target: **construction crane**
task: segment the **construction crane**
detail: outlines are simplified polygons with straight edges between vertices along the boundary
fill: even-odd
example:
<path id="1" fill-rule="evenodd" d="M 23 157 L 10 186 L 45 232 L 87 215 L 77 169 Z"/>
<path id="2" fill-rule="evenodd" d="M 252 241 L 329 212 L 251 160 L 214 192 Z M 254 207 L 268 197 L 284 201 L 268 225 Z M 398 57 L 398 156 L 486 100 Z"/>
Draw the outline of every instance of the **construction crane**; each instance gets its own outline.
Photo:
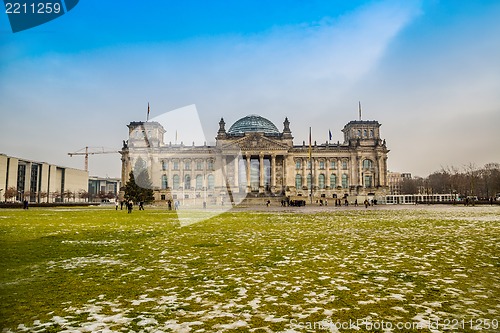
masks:
<path id="1" fill-rule="evenodd" d="M 84 155 L 85 157 L 85 171 L 89 172 L 88 171 L 88 161 L 89 155 L 100 154 L 106 154 L 119 153 L 121 152 L 117 150 L 111 151 L 112 150 L 106 151 L 105 152 L 104 147 L 90 147 L 86 146 L 88 147 L 83 148 L 78 151 L 70 153 L 67 154 L 71 157 L 75 155 Z"/>

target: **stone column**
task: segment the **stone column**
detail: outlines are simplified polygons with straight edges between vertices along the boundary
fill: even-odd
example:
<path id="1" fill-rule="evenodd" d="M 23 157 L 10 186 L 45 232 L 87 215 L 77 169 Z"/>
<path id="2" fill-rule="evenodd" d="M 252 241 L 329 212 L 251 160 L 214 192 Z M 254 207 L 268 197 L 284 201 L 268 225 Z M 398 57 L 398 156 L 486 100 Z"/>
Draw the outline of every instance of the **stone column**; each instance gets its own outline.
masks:
<path id="1" fill-rule="evenodd" d="M 248 154 L 246 154 L 246 169 L 247 189 L 247 193 L 251 192 L 251 156 Z"/>
<path id="2" fill-rule="evenodd" d="M 239 193 L 239 155 L 236 155 L 234 158 L 234 185 L 235 189 L 237 189 Z"/>
<path id="3" fill-rule="evenodd" d="M 271 191 L 274 193 L 276 189 L 276 156 L 274 153 L 271 157 Z"/>
<path id="4" fill-rule="evenodd" d="M 205 190 L 205 192 L 208 188 L 208 173 L 209 175 L 208 166 L 208 159 L 204 160 L 203 161 L 203 183 L 202 185 Z"/>
<path id="5" fill-rule="evenodd" d="M 351 186 L 355 186 L 359 185 L 359 180 L 358 159 L 356 154 L 351 154 L 351 157 L 349 162 L 351 174 L 350 180 L 349 182 Z"/>
<path id="6" fill-rule="evenodd" d="M 306 158 L 302 158 L 301 162 L 302 164 L 302 187 L 305 186 L 307 186 L 307 168 L 309 160 Z M 302 189 L 303 188 L 299 189 L 302 190 Z"/>
<path id="7" fill-rule="evenodd" d="M 342 186 L 342 171 L 341 158 L 338 158 L 336 162 L 337 166 L 336 173 L 337 182 L 337 186 Z"/>
<path id="8" fill-rule="evenodd" d="M 312 167 L 314 168 L 313 171 L 313 184 L 312 184 L 314 189 L 317 189 L 319 184 L 318 182 L 319 176 L 318 160 L 317 158 L 313 158 L 313 160 Z"/>
<path id="9" fill-rule="evenodd" d="M 172 163 L 173 163 L 171 158 L 168 158 L 167 161 L 167 170 L 165 170 L 165 171 L 167 175 L 167 182 L 168 188 L 173 189 L 173 180 Z"/>
<path id="10" fill-rule="evenodd" d="M 264 156 L 263 154 L 259 154 L 259 192 L 263 192 L 264 190 L 264 176 L 265 178 L 264 171 Z"/>
<path id="11" fill-rule="evenodd" d="M 284 154 L 282 157 L 282 169 L 283 167 L 282 176 L 282 182 L 281 180 L 282 186 L 284 191 L 286 191 L 286 187 L 288 186 L 288 176 L 286 160 L 287 157 Z M 294 178 L 293 182 L 295 181 L 295 179 Z M 293 187 L 295 184 L 293 183 Z"/>
<path id="12" fill-rule="evenodd" d="M 381 169 L 381 186 L 387 186 L 387 157 L 385 156 L 381 158 L 382 162 Z"/>
<path id="13" fill-rule="evenodd" d="M 221 170 L 223 171 L 225 178 L 227 175 L 227 159 L 225 155 L 224 154 L 221 158 Z"/>
<path id="14" fill-rule="evenodd" d="M 325 171 L 326 175 L 325 173 L 326 180 L 325 178 L 325 185 L 326 189 L 330 189 L 330 159 L 326 159 L 325 162 L 326 166 Z"/>

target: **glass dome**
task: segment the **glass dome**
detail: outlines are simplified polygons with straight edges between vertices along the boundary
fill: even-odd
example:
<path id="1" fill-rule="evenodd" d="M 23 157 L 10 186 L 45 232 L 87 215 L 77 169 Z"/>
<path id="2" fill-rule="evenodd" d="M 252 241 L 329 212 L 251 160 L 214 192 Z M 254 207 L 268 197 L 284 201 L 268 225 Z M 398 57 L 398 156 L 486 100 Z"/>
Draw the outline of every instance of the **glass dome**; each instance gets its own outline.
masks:
<path id="1" fill-rule="evenodd" d="M 233 124 L 228 131 L 228 134 L 236 135 L 245 133 L 250 132 L 262 132 L 269 135 L 279 135 L 280 133 L 276 126 L 269 120 L 257 115 L 250 115 L 240 119 Z"/>

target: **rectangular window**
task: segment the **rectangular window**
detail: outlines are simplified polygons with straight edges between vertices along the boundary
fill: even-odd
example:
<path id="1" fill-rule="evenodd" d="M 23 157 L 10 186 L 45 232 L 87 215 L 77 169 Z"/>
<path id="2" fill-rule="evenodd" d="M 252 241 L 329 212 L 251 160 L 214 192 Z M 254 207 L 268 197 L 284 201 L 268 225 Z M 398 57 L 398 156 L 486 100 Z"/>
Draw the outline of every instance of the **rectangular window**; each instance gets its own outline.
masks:
<path id="1" fill-rule="evenodd" d="M 348 165 L 347 161 L 343 160 L 345 161 L 342 161 L 342 168 L 343 170 L 347 170 L 348 169 Z"/>
<path id="2" fill-rule="evenodd" d="M 365 188 L 371 188 L 372 186 L 372 176 L 370 175 L 365 175 L 364 179 L 365 181 Z"/>
<path id="3" fill-rule="evenodd" d="M 346 189 L 346 187 L 347 189 L 349 185 L 348 184 L 348 176 L 345 174 L 343 174 L 342 177 L 342 188 Z"/>
<path id="4" fill-rule="evenodd" d="M 164 171 L 168 170 L 168 161 L 164 160 L 162 162 L 162 170 Z"/>
<path id="5" fill-rule="evenodd" d="M 214 170 L 214 164 L 212 160 L 210 160 L 207 162 L 207 166 L 208 170 Z"/>
<path id="6" fill-rule="evenodd" d="M 173 169 L 175 170 L 179 170 L 179 163 L 178 161 L 174 161 L 173 164 Z"/>
<path id="7" fill-rule="evenodd" d="M 324 168 L 325 170 L 325 162 L 324 161 L 320 161 L 319 164 L 319 169 L 323 170 Z"/>
<path id="8" fill-rule="evenodd" d="M 330 168 L 333 170 L 337 169 L 337 163 L 334 159 L 334 161 L 331 161 L 330 164 Z"/>
<path id="9" fill-rule="evenodd" d="M 302 161 L 298 160 L 296 162 L 296 169 L 299 170 L 300 170 L 302 166 L 301 167 L 301 162 Z"/>
<path id="10" fill-rule="evenodd" d="M 197 162 L 196 166 L 196 170 L 201 170 L 203 169 L 203 165 L 202 162 Z"/>
<path id="11" fill-rule="evenodd" d="M 185 169 L 186 170 L 191 170 L 191 163 L 188 161 L 184 163 Z"/>

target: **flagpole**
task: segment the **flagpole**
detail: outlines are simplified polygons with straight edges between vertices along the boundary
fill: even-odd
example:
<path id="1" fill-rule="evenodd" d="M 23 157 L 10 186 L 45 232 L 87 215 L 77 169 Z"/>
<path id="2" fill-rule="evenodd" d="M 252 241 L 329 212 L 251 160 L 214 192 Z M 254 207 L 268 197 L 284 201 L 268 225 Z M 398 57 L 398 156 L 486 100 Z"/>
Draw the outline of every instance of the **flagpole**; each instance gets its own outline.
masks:
<path id="1" fill-rule="evenodd" d="M 149 121 L 150 110 L 150 106 L 148 101 L 147 117 L 146 123 L 147 122 Z"/>

